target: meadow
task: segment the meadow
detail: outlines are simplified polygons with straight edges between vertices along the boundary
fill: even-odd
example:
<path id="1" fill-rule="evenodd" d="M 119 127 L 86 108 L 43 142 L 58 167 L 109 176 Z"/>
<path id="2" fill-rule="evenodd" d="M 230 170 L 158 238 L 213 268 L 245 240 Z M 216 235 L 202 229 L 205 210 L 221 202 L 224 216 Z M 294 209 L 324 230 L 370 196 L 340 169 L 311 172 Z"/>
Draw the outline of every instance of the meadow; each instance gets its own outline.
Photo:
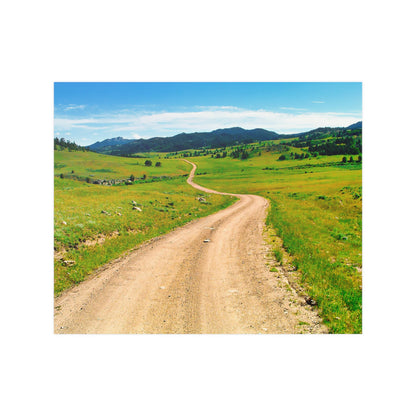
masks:
<path id="1" fill-rule="evenodd" d="M 209 188 L 232 193 L 248 193 L 261 195 L 271 201 L 266 225 L 273 231 L 272 245 L 276 260 L 289 269 L 297 271 L 298 279 L 290 283 L 297 289 L 306 293 L 318 308 L 325 323 L 332 333 L 362 333 L 362 220 L 362 174 L 361 157 L 348 155 L 323 156 L 309 154 L 306 148 L 292 146 L 292 140 L 283 144 L 271 141 L 216 149 L 190 150 L 181 152 L 141 154 L 133 158 L 109 156 L 87 152 L 55 151 L 55 294 L 59 293 L 84 279 L 101 266 L 125 253 L 151 238 L 165 233 L 193 219 L 210 214 L 231 204 L 235 199 L 230 197 L 204 193 L 207 203 L 200 203 L 197 198 L 201 193 L 185 183 L 190 167 L 182 158 L 192 161 L 198 165 L 194 182 Z M 136 179 L 132 185 L 103 186 L 87 183 L 96 179 L 126 179 L 133 175 Z M 152 160 L 152 166 L 145 166 L 145 160 Z M 134 200 L 141 211 L 133 209 Z M 161 167 L 154 166 L 159 160 Z"/>
<path id="2" fill-rule="evenodd" d="M 85 180 L 88 176 L 92 181 L 95 179 L 119 179 L 128 178 L 133 174 L 136 178 L 143 177 L 144 174 L 148 178 L 155 176 L 176 176 L 186 174 L 190 171 L 187 164 L 179 160 L 170 159 L 166 160 L 162 159 L 163 155 L 155 153 L 141 154 L 134 158 L 130 158 L 115 156 L 111 156 L 90 152 L 85 152 L 75 151 L 71 152 L 63 150 L 54 152 L 54 175 L 64 175 L 64 177 Z M 152 166 L 149 167 L 145 165 L 146 160 L 151 160 Z M 160 167 L 155 166 L 157 162 L 161 163 Z"/>
<path id="3" fill-rule="evenodd" d="M 84 280 L 87 276 L 109 261 L 115 259 L 149 239 L 163 234 L 196 218 L 208 215 L 231 204 L 235 198 L 218 195 L 204 195 L 206 202 L 199 202 L 197 197 L 203 194 L 186 184 L 186 178 L 191 166 L 180 160 L 162 161 L 161 168 L 140 166 L 134 171 L 136 159 L 131 159 L 100 155 L 89 152 L 76 152 L 56 151 L 55 156 L 55 164 L 61 164 L 55 171 L 54 188 L 55 196 L 54 240 L 55 258 L 54 265 L 55 281 L 54 290 L 57 294 Z M 82 175 L 95 168 L 95 178 L 125 178 L 133 174 L 138 175 L 147 174 L 148 178 L 160 174 L 166 176 L 162 181 L 138 181 L 131 185 L 104 186 L 66 178 L 73 171 L 78 172 Z M 144 163 L 144 159 L 138 159 L 139 163 Z M 158 160 L 158 156 L 153 155 L 153 159 Z M 64 178 L 59 177 L 64 172 Z"/>
<path id="4" fill-rule="evenodd" d="M 205 156 L 188 158 L 199 166 L 195 182 L 212 189 L 240 193 L 250 193 L 262 195 L 270 201 L 270 207 L 267 223 L 274 231 L 274 252 L 278 261 L 282 261 L 282 250 L 289 255 L 290 261 L 286 266 L 298 270 L 299 281 L 294 283 L 301 287 L 316 303 L 326 324 L 332 333 L 362 333 L 362 280 L 361 276 L 362 262 L 361 250 L 362 246 L 362 191 L 361 164 L 356 156 L 353 162 L 342 163 L 343 155 L 310 157 L 300 160 L 279 160 L 281 152 L 265 149 L 258 146 L 248 146 L 249 156 L 246 160 Z M 231 149 L 220 149 L 229 153 Z M 298 149 L 288 149 L 292 151 L 302 151 Z"/>

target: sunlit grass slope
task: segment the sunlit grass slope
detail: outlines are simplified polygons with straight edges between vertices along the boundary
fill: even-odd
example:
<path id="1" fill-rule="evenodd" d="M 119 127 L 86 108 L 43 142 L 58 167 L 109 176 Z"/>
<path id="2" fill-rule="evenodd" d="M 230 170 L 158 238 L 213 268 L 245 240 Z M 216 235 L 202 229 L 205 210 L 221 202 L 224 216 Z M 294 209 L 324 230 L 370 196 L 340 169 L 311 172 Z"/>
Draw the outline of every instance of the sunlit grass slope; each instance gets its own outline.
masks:
<path id="1" fill-rule="evenodd" d="M 224 158 L 200 157 L 188 158 L 198 165 L 195 182 L 210 188 L 231 192 L 259 194 L 269 199 L 271 204 L 268 221 L 283 240 L 284 247 L 292 257 L 294 266 L 301 272 L 301 283 L 308 293 L 317 303 L 322 316 L 333 333 L 361 333 L 362 323 L 361 273 L 362 262 L 361 253 L 361 199 L 361 162 L 341 163 L 342 156 L 324 156 L 299 160 L 278 161 L 279 154 L 272 152 L 262 152 L 261 156 L 254 152 L 247 160 Z"/>
<path id="2" fill-rule="evenodd" d="M 181 160 L 162 160 L 163 174 L 173 178 L 158 182 L 138 183 L 131 185 L 108 186 L 96 185 L 77 180 L 55 177 L 55 241 L 55 294 L 84 280 L 86 276 L 102 265 L 151 238 L 165 233 L 198 217 L 205 216 L 231 204 L 234 198 L 218 195 L 204 195 L 206 203 L 196 200 L 201 193 L 189 186 L 183 173 L 190 171 L 190 166 Z M 65 170 L 84 172 L 88 169 L 112 170 L 106 178 L 122 178 L 131 174 L 130 163 L 135 163 L 136 159 L 117 158 L 82 152 L 56 152 L 55 163 L 65 164 Z M 133 209 L 133 200 L 142 211 Z M 150 176 L 151 169 L 160 169 L 151 167 L 146 170 Z"/>
<path id="3" fill-rule="evenodd" d="M 90 152 L 81 152 L 55 151 L 54 166 L 54 171 L 55 175 L 73 176 L 74 175 L 83 178 L 90 177 L 91 180 L 98 179 L 126 179 L 133 175 L 137 178 L 142 177 L 145 175 L 149 178 L 153 176 L 181 175 L 186 174 L 189 170 L 186 164 L 177 159 L 159 159 L 159 154 L 155 153 L 145 154 L 143 158 L 130 158 L 106 155 Z M 145 160 L 152 160 L 152 167 L 145 166 Z M 155 166 L 158 161 L 162 163 L 160 167 Z"/>

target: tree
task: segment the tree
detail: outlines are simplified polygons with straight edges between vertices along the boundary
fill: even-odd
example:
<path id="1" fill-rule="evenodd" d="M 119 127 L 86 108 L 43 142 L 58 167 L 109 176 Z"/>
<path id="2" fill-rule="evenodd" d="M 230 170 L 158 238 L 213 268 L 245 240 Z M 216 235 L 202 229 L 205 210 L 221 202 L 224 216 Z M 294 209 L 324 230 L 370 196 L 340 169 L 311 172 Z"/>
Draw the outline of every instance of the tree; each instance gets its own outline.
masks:
<path id="1" fill-rule="evenodd" d="M 161 165 L 161 162 L 159 161 L 157 162 L 156 162 L 155 166 L 158 167 L 162 166 Z"/>
<path id="2" fill-rule="evenodd" d="M 358 157 L 358 162 L 362 162 L 362 157 L 360 154 Z"/>
<path id="3" fill-rule="evenodd" d="M 145 166 L 152 166 L 152 161 L 150 160 L 146 160 L 145 162 Z"/>
<path id="4" fill-rule="evenodd" d="M 245 150 L 243 150 L 241 154 L 241 160 L 244 160 L 248 158 L 248 156 L 249 156 L 247 151 Z"/>
<path id="5" fill-rule="evenodd" d="M 281 156 L 280 154 L 279 160 L 282 160 L 280 161 L 286 160 L 286 155 L 282 154 Z"/>
<path id="6" fill-rule="evenodd" d="M 135 178 L 133 174 L 131 174 L 130 177 L 130 181 L 134 182 Z"/>
<path id="7" fill-rule="evenodd" d="M 342 159 L 342 163 L 346 163 L 347 162 L 347 158 L 344 156 Z"/>
<path id="8" fill-rule="evenodd" d="M 349 160 L 349 162 L 354 162 L 352 155 Z"/>

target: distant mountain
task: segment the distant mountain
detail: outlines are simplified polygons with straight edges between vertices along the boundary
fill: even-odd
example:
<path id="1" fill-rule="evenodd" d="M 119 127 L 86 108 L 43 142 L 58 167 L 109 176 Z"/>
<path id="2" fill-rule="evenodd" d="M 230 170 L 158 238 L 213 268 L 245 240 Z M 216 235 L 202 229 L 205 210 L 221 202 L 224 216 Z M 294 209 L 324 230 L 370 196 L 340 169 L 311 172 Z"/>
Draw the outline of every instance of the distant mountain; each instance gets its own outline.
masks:
<path id="1" fill-rule="evenodd" d="M 360 121 L 358 122 L 353 124 L 347 127 L 347 129 L 362 129 L 362 121 Z"/>
<path id="2" fill-rule="evenodd" d="M 171 137 L 156 137 L 149 139 L 128 140 L 120 137 L 95 143 L 87 148 L 91 150 L 100 153 L 115 155 L 124 155 L 142 152 L 171 152 L 189 149 L 196 149 L 204 147 L 220 147 L 232 145 L 238 143 L 249 143 L 253 141 L 257 141 L 274 140 L 279 138 L 278 134 L 274 132 L 262 129 L 256 129 L 248 130 L 238 127 L 219 129 L 209 132 L 181 133 Z"/>
<path id="3" fill-rule="evenodd" d="M 125 139 L 121 137 L 114 137 L 116 138 L 107 139 L 102 141 L 98 141 L 91 145 L 86 147 L 95 152 L 102 153 L 106 153 L 110 152 L 114 149 L 119 147 L 132 141 L 132 140 Z"/>
<path id="4" fill-rule="evenodd" d="M 318 128 L 307 132 L 292 134 L 280 134 L 260 128 L 248 130 L 238 127 L 219 129 L 209 132 L 181 133 L 177 135 L 169 137 L 156 137 L 149 139 L 128 140 L 120 137 L 97 142 L 92 145 L 88 146 L 88 149 L 95 152 L 113 155 L 130 155 L 135 153 L 154 152 L 175 152 L 189 149 L 216 148 L 240 144 L 250 143 L 256 141 L 263 141 L 281 139 L 286 139 L 298 137 L 307 140 L 312 140 L 323 134 L 335 134 L 350 129 L 357 129 L 362 127 L 361 121 L 345 128 L 341 127 L 336 128 L 324 127 Z"/>

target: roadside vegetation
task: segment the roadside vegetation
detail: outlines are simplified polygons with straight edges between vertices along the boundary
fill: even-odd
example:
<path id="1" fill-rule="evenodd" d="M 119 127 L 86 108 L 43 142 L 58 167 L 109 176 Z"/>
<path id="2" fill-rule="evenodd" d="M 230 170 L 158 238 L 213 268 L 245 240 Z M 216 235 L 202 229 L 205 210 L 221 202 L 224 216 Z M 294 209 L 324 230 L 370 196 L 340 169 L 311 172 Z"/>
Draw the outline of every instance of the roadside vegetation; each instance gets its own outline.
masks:
<path id="1" fill-rule="evenodd" d="M 307 149 L 277 142 L 269 142 L 218 149 L 204 156 L 188 158 L 199 166 L 195 182 L 206 187 L 223 191 L 259 194 L 269 199 L 271 205 L 267 220 L 283 243 L 283 248 L 290 256 L 291 264 L 287 266 L 298 270 L 300 278 L 299 283 L 319 309 L 325 323 L 333 333 L 362 333 L 362 256 L 362 184 L 361 155 L 312 155 Z M 238 149 L 248 152 L 248 157 L 216 157 L 215 154 L 232 154 Z M 281 248 L 275 247 L 277 262 L 282 260 Z M 285 160 L 280 157 L 286 155 Z"/>
<path id="2" fill-rule="evenodd" d="M 145 160 L 159 160 L 157 155 L 148 155 L 147 159 L 140 159 L 138 166 L 135 160 L 95 154 L 91 152 L 78 152 L 56 151 L 55 156 L 55 181 L 54 185 L 55 197 L 54 239 L 55 259 L 55 295 L 83 280 L 96 269 L 149 239 L 165 233 L 194 219 L 211 214 L 231 204 L 235 198 L 219 195 L 204 195 L 204 202 L 197 200 L 202 194 L 185 183 L 190 167 L 187 163 L 177 160 L 163 162 L 161 167 L 152 166 L 144 167 Z M 94 179 L 111 178 L 122 178 L 131 179 L 131 175 L 141 177 L 146 174 L 146 180 L 135 180 L 131 183 L 123 182 L 113 186 L 94 184 L 78 178 L 71 178 L 71 171 L 78 172 L 83 177 L 94 168 Z"/>

